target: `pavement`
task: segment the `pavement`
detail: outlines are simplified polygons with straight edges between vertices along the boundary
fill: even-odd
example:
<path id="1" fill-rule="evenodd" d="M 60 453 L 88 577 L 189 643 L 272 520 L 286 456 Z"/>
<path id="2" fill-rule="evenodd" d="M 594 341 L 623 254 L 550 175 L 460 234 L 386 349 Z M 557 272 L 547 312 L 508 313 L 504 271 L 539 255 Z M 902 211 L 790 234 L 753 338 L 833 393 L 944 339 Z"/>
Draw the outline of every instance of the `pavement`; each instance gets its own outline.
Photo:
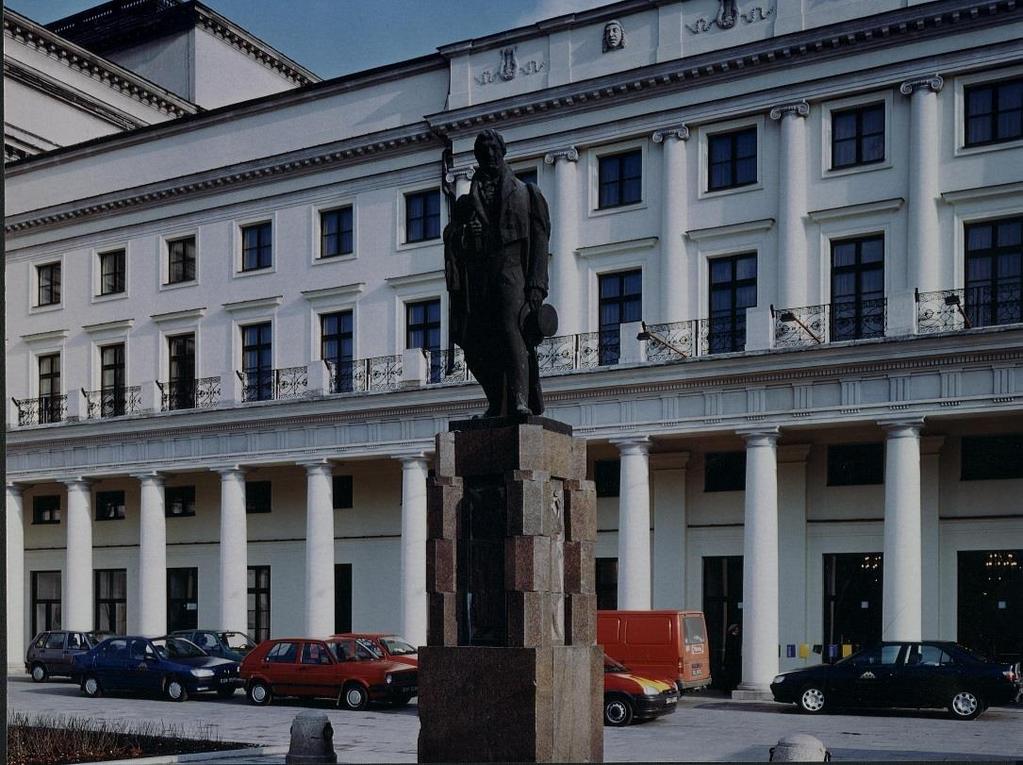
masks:
<path id="1" fill-rule="evenodd" d="M 802 732 L 819 738 L 831 751 L 833 761 L 1023 760 L 1023 706 L 992 707 L 975 721 L 950 720 L 940 710 L 836 713 L 812 717 L 797 713 L 795 706 L 766 702 L 735 701 L 709 692 L 682 696 L 677 712 L 664 718 L 619 729 L 605 728 L 605 759 L 610 762 L 645 761 L 767 761 L 769 750 L 783 736 Z M 315 708 L 327 714 L 334 729 L 334 741 L 340 762 L 415 762 L 418 721 L 416 703 L 402 709 L 380 708 L 357 712 L 336 709 L 332 702 L 284 700 L 267 707 L 252 707 L 240 692 L 230 701 L 201 696 L 182 703 L 137 697 L 84 698 L 75 684 L 57 681 L 34 685 L 27 677 L 13 676 L 7 684 L 9 710 L 34 715 L 70 715 L 122 721 L 159 721 L 194 733 L 207 724 L 220 739 L 274 748 L 243 760 L 259 764 L 283 763 L 292 719 L 301 711 Z M 238 765 L 240 758 L 212 752 L 207 758 L 189 759 L 189 764 Z"/>

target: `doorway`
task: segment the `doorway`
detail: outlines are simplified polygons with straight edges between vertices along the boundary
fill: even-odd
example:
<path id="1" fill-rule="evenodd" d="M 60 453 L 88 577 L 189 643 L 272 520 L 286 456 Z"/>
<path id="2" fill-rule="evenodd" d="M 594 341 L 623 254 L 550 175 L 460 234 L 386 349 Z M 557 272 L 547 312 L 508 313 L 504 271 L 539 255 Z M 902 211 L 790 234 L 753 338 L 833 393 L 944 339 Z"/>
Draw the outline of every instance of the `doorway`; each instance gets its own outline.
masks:
<path id="1" fill-rule="evenodd" d="M 179 630 L 193 630 L 198 628 L 198 568 L 168 568 L 167 573 L 167 624 L 168 632 Z"/>
<path id="2" fill-rule="evenodd" d="M 1023 550 L 958 551 L 958 593 L 957 638 L 960 643 L 976 650 L 995 660 L 1002 662 L 1017 662 L 1023 660 Z"/>
<path id="3" fill-rule="evenodd" d="M 823 635 L 822 658 L 827 664 L 843 657 L 841 645 L 851 645 L 853 651 L 882 639 L 883 553 L 823 554 Z"/>
<path id="4" fill-rule="evenodd" d="M 743 570 L 743 556 L 705 556 L 703 560 L 703 609 L 707 626 L 713 687 L 731 691 L 741 680 L 741 646 Z M 733 630 L 729 636 L 729 628 L 738 625 L 739 635 Z"/>

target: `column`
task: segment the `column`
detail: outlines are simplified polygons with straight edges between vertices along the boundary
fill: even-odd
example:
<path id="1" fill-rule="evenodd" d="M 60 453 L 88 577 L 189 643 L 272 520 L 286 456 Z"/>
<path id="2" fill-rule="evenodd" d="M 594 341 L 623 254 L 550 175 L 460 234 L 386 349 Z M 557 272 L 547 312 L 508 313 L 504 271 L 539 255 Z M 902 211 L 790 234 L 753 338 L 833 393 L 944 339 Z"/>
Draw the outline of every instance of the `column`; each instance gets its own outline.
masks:
<path id="1" fill-rule="evenodd" d="M 427 624 L 426 573 L 427 506 L 426 489 L 428 461 L 423 454 L 399 457 L 402 467 L 401 587 L 402 599 L 402 636 L 414 646 L 425 645 Z"/>
<path id="2" fill-rule="evenodd" d="M 577 163 L 580 155 L 574 146 L 545 155 L 544 162 L 555 167 L 555 189 L 552 219 L 551 261 L 550 266 L 550 301 L 559 312 L 559 335 L 579 333 L 583 325 L 582 306 L 576 251 L 578 196 Z"/>
<path id="3" fill-rule="evenodd" d="M 688 127 L 684 125 L 677 128 L 656 131 L 652 137 L 653 142 L 662 144 L 662 176 L 659 271 L 652 274 L 655 283 L 659 281 L 659 310 L 646 312 L 649 317 L 658 317 L 661 322 L 678 322 L 691 318 L 685 301 L 686 289 L 686 267 L 684 247 L 684 234 L 687 223 L 685 144 L 690 135 Z"/>
<path id="4" fill-rule="evenodd" d="M 93 567 L 91 493 L 89 482 L 80 477 L 64 481 L 67 487 L 66 554 L 62 611 L 62 628 L 85 631 L 94 629 L 93 588 Z"/>
<path id="5" fill-rule="evenodd" d="M 807 501 L 807 458 L 811 448 L 809 444 L 792 444 L 778 447 L 777 451 L 778 471 L 778 507 L 779 593 L 785 593 L 779 604 L 779 642 L 783 647 L 780 656 L 780 670 L 799 668 L 806 662 L 797 658 L 787 658 L 784 645 L 808 642 L 809 619 L 819 624 L 820 612 L 816 610 L 808 617 L 807 594 L 807 544 L 806 523 Z"/>
<path id="6" fill-rule="evenodd" d="M 138 629 L 141 634 L 149 636 L 159 636 L 167 633 L 167 575 L 166 524 L 163 477 L 156 472 L 137 476 L 140 483 L 140 539 L 139 562 L 139 612 Z"/>
<path id="7" fill-rule="evenodd" d="M 746 442 L 746 480 L 744 506 L 742 666 L 742 681 L 735 695 L 741 698 L 757 697 L 770 693 L 769 685 L 778 669 L 779 611 L 779 593 L 777 451 L 778 430 L 777 427 L 740 432 Z"/>
<path id="8" fill-rule="evenodd" d="M 803 307 L 807 302 L 807 269 L 806 238 L 803 221 L 806 211 L 806 195 L 807 173 L 805 119 L 809 113 L 809 106 L 805 101 L 775 107 L 770 110 L 770 119 L 780 121 L 778 215 L 778 308 Z"/>
<path id="9" fill-rule="evenodd" d="M 911 641 L 922 639 L 922 578 L 921 481 L 920 435 L 923 419 L 880 423 L 887 433 L 885 472 L 882 640 Z"/>
<path id="10" fill-rule="evenodd" d="M 321 637 L 333 634 L 335 626 L 335 591 L 334 586 L 335 542 L 332 465 L 325 460 L 304 463 L 307 473 L 306 549 L 305 588 L 305 636 Z"/>
<path id="11" fill-rule="evenodd" d="M 943 435 L 922 436 L 920 441 L 921 461 L 921 548 L 922 612 L 921 633 L 923 637 L 940 635 L 942 608 L 948 608 L 951 604 L 944 604 L 940 597 L 940 486 L 940 453 L 945 439 Z"/>
<path id="12" fill-rule="evenodd" d="M 222 630 L 248 632 L 247 596 L 248 584 L 247 551 L 247 527 L 244 470 L 237 466 L 218 470 L 221 479 L 220 552 L 220 612 L 219 625 Z"/>
<path id="13" fill-rule="evenodd" d="M 5 507 L 6 523 L 6 588 L 7 660 L 8 666 L 20 666 L 25 654 L 25 624 L 24 601 L 25 588 L 24 581 L 24 540 L 23 489 L 20 485 L 8 483 L 6 489 Z"/>
<path id="14" fill-rule="evenodd" d="M 929 77 L 901 83 L 900 92 L 911 97 L 910 116 L 909 165 L 907 212 L 907 288 L 917 288 L 923 292 L 939 290 L 947 286 L 941 282 L 941 248 L 939 237 L 938 204 L 939 188 L 938 184 L 939 134 L 937 96 L 944 84 L 943 78 L 936 74 Z"/>
<path id="15" fill-rule="evenodd" d="M 622 610 L 645 610 L 651 608 L 651 557 L 649 463 L 650 438 L 643 436 L 610 440 L 620 450 L 620 485 L 618 541 L 618 608 Z"/>
<path id="16" fill-rule="evenodd" d="M 673 454 L 657 454 L 650 457 L 652 473 L 652 502 L 654 521 L 652 574 L 653 578 L 652 607 L 656 609 L 684 609 L 686 601 L 685 588 L 686 554 L 686 467 L 690 455 L 687 451 Z"/>

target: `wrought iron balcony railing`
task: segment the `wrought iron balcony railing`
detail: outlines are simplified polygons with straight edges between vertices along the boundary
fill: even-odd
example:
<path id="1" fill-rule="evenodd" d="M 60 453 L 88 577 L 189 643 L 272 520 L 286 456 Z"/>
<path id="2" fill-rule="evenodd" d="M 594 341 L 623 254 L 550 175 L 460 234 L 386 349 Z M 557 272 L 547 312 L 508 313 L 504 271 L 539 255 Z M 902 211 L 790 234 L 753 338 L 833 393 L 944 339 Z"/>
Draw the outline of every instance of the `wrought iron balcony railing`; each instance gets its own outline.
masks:
<path id="1" fill-rule="evenodd" d="M 251 372 L 236 372 L 242 384 L 242 399 L 245 402 L 292 399 L 306 395 L 308 384 L 308 367 L 303 365 L 289 368 L 259 370 Z"/>
<path id="2" fill-rule="evenodd" d="M 643 330 L 637 339 L 647 341 L 646 358 L 648 363 L 664 363 L 697 356 L 699 325 L 699 321 L 684 321 L 680 322 L 653 324 L 642 323 Z"/>
<path id="3" fill-rule="evenodd" d="M 592 369 L 600 366 L 600 332 L 591 332 L 572 335 L 557 336 L 544 339 L 537 348 L 539 372 L 541 376 L 555 375 L 582 369 Z"/>
<path id="4" fill-rule="evenodd" d="M 837 301 L 830 304 L 793 308 L 771 309 L 774 322 L 774 348 L 813 346 L 833 342 L 883 337 L 886 329 L 886 298 L 864 300 Z"/>
<path id="5" fill-rule="evenodd" d="M 86 417 L 89 419 L 106 418 L 140 413 L 142 400 L 141 391 L 141 386 L 123 386 L 125 387 L 106 388 L 93 391 L 81 390 L 86 402 Z"/>
<path id="6" fill-rule="evenodd" d="M 745 311 L 727 315 L 702 319 L 698 323 L 699 356 L 703 356 L 744 351 L 746 343 L 746 322 Z"/>
<path id="7" fill-rule="evenodd" d="M 818 305 L 796 308 L 788 308 L 776 311 L 772 305 L 771 312 L 774 323 L 774 347 L 778 348 L 819 345 L 827 342 L 828 311 L 829 305 Z"/>
<path id="8" fill-rule="evenodd" d="M 27 426 L 58 423 L 65 420 L 67 416 L 67 394 L 58 394 L 29 399 L 12 399 L 18 411 L 18 426 L 23 427 Z"/>
<path id="9" fill-rule="evenodd" d="M 329 389 L 331 393 L 368 392 L 391 390 L 399 388 L 403 377 L 402 355 L 382 356 L 356 360 L 324 361 L 327 367 L 330 384 Z"/>
<path id="10" fill-rule="evenodd" d="M 965 288 L 916 293 L 917 311 L 917 334 L 959 331 L 978 327 L 1001 326 L 1023 322 L 1023 301 L 1021 297 L 1021 284 L 1018 280 Z"/>
<path id="11" fill-rule="evenodd" d="M 221 380 L 219 376 L 187 380 L 174 380 L 156 383 L 161 393 L 161 411 L 214 408 L 219 403 L 222 395 Z"/>
<path id="12" fill-rule="evenodd" d="M 423 350 L 428 363 L 430 383 L 450 384 L 474 381 L 474 377 L 470 371 L 464 357 L 464 351 L 457 347 L 452 350 L 443 349 L 436 351 Z"/>

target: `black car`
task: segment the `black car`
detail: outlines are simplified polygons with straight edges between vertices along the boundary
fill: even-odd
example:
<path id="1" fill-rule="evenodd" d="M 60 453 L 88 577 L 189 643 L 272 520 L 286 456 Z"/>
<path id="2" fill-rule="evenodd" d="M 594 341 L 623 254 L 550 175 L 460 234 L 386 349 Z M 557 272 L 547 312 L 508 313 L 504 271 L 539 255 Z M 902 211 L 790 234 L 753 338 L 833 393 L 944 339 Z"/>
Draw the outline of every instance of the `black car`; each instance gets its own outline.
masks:
<path id="1" fill-rule="evenodd" d="M 832 708 L 859 706 L 870 707 L 947 708 L 953 718 L 966 720 L 976 718 L 988 705 L 1014 702 L 1021 693 L 1020 665 L 992 662 L 971 650 L 953 642 L 926 641 L 922 642 L 884 642 L 864 649 L 832 665 L 820 665 L 778 674 L 770 685 L 775 701 L 796 704 L 802 712 L 816 714 Z"/>
<path id="2" fill-rule="evenodd" d="M 50 677 L 64 676 L 69 677 L 73 676 L 72 667 L 73 657 L 89 650 L 100 642 L 94 633 L 63 630 L 54 630 L 41 633 L 33 638 L 26 653 L 25 668 L 35 682 L 43 682 Z"/>

